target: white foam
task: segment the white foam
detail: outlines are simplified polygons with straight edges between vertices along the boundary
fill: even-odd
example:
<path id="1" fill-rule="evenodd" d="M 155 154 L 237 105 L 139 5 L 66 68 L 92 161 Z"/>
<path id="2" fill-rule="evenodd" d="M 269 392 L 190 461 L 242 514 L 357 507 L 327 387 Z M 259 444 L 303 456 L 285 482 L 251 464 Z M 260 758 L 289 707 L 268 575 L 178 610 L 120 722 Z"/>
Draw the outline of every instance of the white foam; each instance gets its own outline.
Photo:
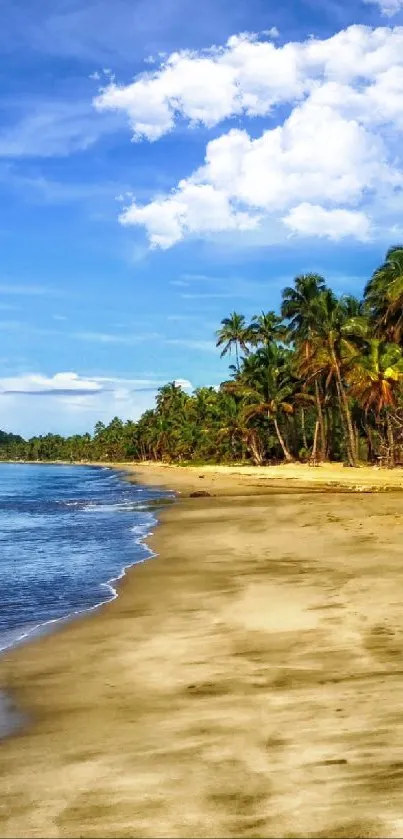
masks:
<path id="1" fill-rule="evenodd" d="M 19 645 L 23 643 L 32 636 L 36 637 L 47 631 L 46 628 L 55 624 L 66 622 L 78 616 L 97 610 L 102 606 L 114 600 L 118 597 L 118 591 L 114 584 L 119 582 L 126 574 L 128 570 L 138 564 L 141 564 L 151 558 L 155 558 L 158 555 L 147 546 L 143 540 L 153 535 L 153 531 L 149 530 L 149 527 L 156 524 L 157 520 L 152 516 L 147 526 L 146 524 L 132 527 L 132 532 L 143 532 L 135 541 L 143 547 L 147 555 L 142 558 L 135 559 L 134 561 L 122 567 L 118 575 L 105 582 L 98 583 L 100 588 L 105 588 L 111 595 L 109 599 L 100 601 L 92 606 L 73 611 L 63 617 L 51 619 L 34 625 L 24 630 L 7 643 L 0 647 L 0 653 Z"/>
<path id="2" fill-rule="evenodd" d="M 139 508 L 135 501 L 129 501 L 125 502 L 120 502 L 108 504 L 103 503 L 91 502 L 86 503 L 81 508 L 83 512 L 91 512 L 89 513 L 98 512 L 102 513 L 105 512 L 119 512 L 136 511 L 139 509 L 146 509 L 148 508 L 143 506 Z"/>
<path id="3" fill-rule="evenodd" d="M 50 619 L 24 628 L 21 632 L 17 630 L 18 634 L 13 634 L 12 629 L 8 634 L 9 641 L 2 645 L 0 640 L 0 652 L 10 649 L 30 639 L 46 633 L 47 629 L 55 624 L 66 622 L 74 618 L 94 611 L 118 597 L 116 585 L 126 574 L 129 569 L 158 555 L 143 541 L 154 534 L 152 528 L 158 521 L 149 509 L 155 499 L 150 499 L 139 503 L 134 500 L 113 504 L 105 504 L 94 502 L 84 503 L 80 500 L 63 502 L 66 506 L 76 507 L 85 512 L 127 512 L 148 511 L 147 520 L 140 525 L 132 525 L 131 532 L 137 537 L 134 542 L 142 546 L 145 556 L 138 558 L 134 558 L 133 561 L 122 567 L 121 571 L 114 577 L 98 584 L 100 589 L 106 589 L 111 596 L 107 599 L 102 600 L 93 605 L 75 610 L 62 617 Z M 103 471 L 112 472 L 111 479 L 120 481 L 121 477 L 112 466 L 103 466 L 99 468 Z M 148 490 L 143 487 L 136 487 L 136 493 L 142 493 Z M 175 493 L 165 496 L 171 499 L 175 498 Z"/>

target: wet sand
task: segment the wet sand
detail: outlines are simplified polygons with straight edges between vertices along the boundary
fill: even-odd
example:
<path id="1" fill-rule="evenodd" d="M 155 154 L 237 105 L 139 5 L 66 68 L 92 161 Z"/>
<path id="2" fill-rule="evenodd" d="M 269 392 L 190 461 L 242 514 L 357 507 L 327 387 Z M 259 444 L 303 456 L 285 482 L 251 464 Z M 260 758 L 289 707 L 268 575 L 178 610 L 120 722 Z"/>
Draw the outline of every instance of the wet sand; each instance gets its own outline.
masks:
<path id="1" fill-rule="evenodd" d="M 31 724 L 0 744 L 0 837 L 240 837 L 398 837 L 403 835 L 403 497 L 402 493 L 334 493 L 302 491 L 301 483 L 285 492 L 254 476 L 207 469 L 137 468 L 140 480 L 177 488 L 184 497 L 161 514 L 161 524 L 149 542 L 159 556 L 133 569 L 121 583 L 119 598 L 91 616 L 0 658 L 0 684 L 29 718 Z M 193 488 L 215 493 L 213 497 L 188 498 Z"/>

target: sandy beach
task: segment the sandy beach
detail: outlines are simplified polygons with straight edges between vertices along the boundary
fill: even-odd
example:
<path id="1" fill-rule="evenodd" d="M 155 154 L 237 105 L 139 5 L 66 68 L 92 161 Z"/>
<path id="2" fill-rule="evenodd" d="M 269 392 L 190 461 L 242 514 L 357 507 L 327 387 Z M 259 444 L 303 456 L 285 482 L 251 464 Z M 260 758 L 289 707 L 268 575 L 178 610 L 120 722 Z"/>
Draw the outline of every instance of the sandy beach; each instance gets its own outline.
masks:
<path id="1" fill-rule="evenodd" d="M 121 583 L 118 599 L 88 617 L 0 658 L 0 689 L 12 698 L 29 724 L 0 744 L 0 837 L 5 837 L 245 837 L 400 837 L 403 833 L 403 718 L 400 706 L 403 689 L 403 470 L 284 467 L 261 469 L 180 467 L 132 466 L 138 480 L 178 490 L 181 500 L 165 509 L 149 543 L 158 556 L 132 569 Z M 209 497 L 189 498 L 194 489 L 212 493 Z"/>

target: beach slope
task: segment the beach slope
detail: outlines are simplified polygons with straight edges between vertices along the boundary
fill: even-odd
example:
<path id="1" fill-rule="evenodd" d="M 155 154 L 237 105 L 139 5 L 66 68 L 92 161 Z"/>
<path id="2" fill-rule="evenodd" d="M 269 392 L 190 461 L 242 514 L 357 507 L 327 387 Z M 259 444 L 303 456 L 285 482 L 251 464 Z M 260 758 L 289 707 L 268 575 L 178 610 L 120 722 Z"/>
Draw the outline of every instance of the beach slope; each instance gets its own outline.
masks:
<path id="1" fill-rule="evenodd" d="M 150 544 L 159 556 L 133 569 L 122 582 L 117 600 L 56 633 L 4 656 L 0 661 L 0 688 L 12 695 L 30 722 L 19 734 L 3 741 L 0 747 L 1 796 L 0 837 L 315 837 L 397 837 L 403 834 L 403 719 L 400 708 L 403 689 L 403 494 L 308 491 L 302 483 L 279 488 L 252 475 L 146 467 L 135 469 L 140 480 L 180 489 L 181 501 L 165 509 Z M 189 499 L 190 491 L 202 489 L 215 495 Z"/>

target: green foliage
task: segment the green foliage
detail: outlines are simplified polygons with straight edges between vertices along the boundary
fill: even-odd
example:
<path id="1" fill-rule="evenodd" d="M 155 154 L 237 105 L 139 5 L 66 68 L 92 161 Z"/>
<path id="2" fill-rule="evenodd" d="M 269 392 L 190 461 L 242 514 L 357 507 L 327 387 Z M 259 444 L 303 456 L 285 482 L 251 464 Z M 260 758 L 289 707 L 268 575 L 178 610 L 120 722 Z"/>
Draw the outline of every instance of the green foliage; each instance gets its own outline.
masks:
<path id="1" fill-rule="evenodd" d="M 223 463 L 266 463 L 297 459 L 302 461 L 336 459 L 353 465 L 364 459 L 390 464 L 403 459 L 403 246 L 389 248 L 384 264 L 374 272 L 366 287 L 363 301 L 350 295 L 338 297 L 318 274 L 301 274 L 282 293 L 281 315 L 272 311 L 263 311 L 248 323 L 244 315 L 234 312 L 222 320 L 216 338 L 222 357 L 235 352 L 235 364 L 230 364 L 228 379 L 217 388 L 200 387 L 190 395 L 171 381 L 158 390 L 154 409 L 147 410 L 136 423 L 115 418 L 107 425 L 98 421 L 93 433 L 68 437 L 52 434 L 32 438 L 27 441 L 16 435 L 0 432 L 0 459 L 91 461 L 155 460 L 180 464 Z"/>

